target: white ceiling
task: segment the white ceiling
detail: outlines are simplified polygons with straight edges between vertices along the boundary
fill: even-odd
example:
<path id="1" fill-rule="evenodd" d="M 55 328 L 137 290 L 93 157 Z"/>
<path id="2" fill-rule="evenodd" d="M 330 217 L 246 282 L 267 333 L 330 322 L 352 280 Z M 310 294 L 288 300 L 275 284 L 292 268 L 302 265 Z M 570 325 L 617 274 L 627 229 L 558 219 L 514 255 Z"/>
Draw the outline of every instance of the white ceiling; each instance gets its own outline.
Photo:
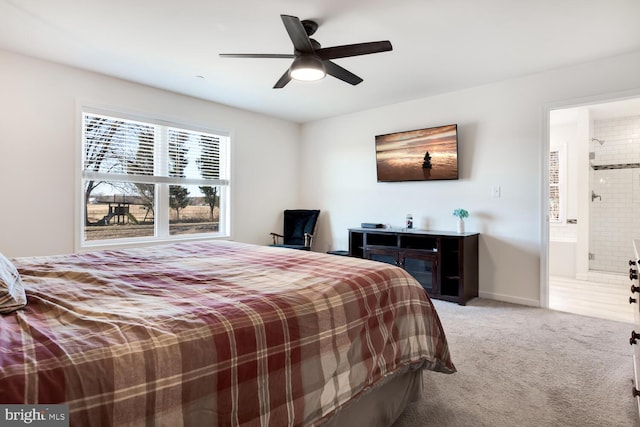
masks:
<path id="1" fill-rule="evenodd" d="M 193 96 L 298 122 L 305 122 L 474 86 L 640 50 L 640 0 L 238 0 L 232 1 L 208 0 L 0 0 L 0 48 L 73 66 Z M 334 61 L 364 79 L 360 85 L 352 86 L 330 77 L 315 83 L 292 82 L 279 91 L 271 88 L 289 65 L 288 59 L 242 59 L 220 58 L 218 53 L 292 53 L 292 46 L 280 18 L 280 13 L 317 21 L 321 25 L 314 36 L 324 47 L 379 40 L 390 40 L 394 51 Z"/>

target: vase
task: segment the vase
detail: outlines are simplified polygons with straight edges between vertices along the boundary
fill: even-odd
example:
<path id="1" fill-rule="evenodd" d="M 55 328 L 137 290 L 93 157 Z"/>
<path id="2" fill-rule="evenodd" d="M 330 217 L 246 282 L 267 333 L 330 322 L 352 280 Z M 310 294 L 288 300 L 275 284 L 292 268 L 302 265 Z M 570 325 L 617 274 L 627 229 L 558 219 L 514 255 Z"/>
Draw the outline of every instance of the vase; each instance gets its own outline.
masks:
<path id="1" fill-rule="evenodd" d="M 464 233 L 465 231 L 465 225 L 464 220 L 460 218 L 457 223 L 457 232 L 460 233 Z"/>

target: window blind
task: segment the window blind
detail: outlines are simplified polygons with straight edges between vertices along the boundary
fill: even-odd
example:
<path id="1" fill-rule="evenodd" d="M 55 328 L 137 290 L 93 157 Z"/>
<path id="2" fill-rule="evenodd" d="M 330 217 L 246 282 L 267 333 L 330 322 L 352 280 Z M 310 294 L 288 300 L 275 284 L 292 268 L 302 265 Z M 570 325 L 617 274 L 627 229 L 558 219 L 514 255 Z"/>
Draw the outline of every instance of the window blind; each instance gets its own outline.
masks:
<path id="1" fill-rule="evenodd" d="M 560 162 L 559 151 L 551 151 L 549 158 L 549 211 L 548 213 L 550 222 L 560 222 Z"/>
<path id="2" fill-rule="evenodd" d="M 167 183 L 179 185 L 228 185 L 229 181 L 225 170 L 221 166 L 221 155 L 226 155 L 221 149 L 221 136 L 207 133 L 147 123 L 95 114 L 85 113 L 83 119 L 83 177 L 87 179 L 149 183 Z"/>

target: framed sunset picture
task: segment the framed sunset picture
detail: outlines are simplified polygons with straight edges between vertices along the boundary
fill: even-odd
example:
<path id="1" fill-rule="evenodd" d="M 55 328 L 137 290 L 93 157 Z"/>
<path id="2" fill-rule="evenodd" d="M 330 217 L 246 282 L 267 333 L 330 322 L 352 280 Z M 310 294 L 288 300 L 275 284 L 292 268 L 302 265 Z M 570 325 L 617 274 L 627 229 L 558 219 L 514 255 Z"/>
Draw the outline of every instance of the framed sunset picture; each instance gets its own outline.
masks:
<path id="1" fill-rule="evenodd" d="M 458 139 L 457 124 L 442 126 L 378 135 L 375 138 L 377 173 L 377 182 L 419 181 L 432 180 L 458 180 Z"/>

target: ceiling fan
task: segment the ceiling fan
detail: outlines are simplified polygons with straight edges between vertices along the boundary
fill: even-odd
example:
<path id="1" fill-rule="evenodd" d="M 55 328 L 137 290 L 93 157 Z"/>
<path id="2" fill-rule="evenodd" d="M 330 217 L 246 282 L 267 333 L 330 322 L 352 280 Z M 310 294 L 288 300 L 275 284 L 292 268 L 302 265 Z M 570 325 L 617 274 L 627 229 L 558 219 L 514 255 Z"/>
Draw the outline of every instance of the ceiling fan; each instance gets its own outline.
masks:
<path id="1" fill-rule="evenodd" d="M 291 79 L 309 81 L 322 79 L 328 74 L 353 85 L 361 83 L 363 79 L 331 61 L 333 59 L 363 55 L 393 50 L 390 41 L 381 41 L 361 43 L 324 48 L 315 40 L 309 37 L 314 34 L 318 27 L 316 22 L 309 20 L 300 21 L 298 17 L 286 15 L 280 15 L 284 25 L 294 46 L 294 54 L 220 54 L 221 57 L 244 58 L 276 58 L 293 59 L 292 64 L 276 83 L 273 88 L 283 88 Z"/>

